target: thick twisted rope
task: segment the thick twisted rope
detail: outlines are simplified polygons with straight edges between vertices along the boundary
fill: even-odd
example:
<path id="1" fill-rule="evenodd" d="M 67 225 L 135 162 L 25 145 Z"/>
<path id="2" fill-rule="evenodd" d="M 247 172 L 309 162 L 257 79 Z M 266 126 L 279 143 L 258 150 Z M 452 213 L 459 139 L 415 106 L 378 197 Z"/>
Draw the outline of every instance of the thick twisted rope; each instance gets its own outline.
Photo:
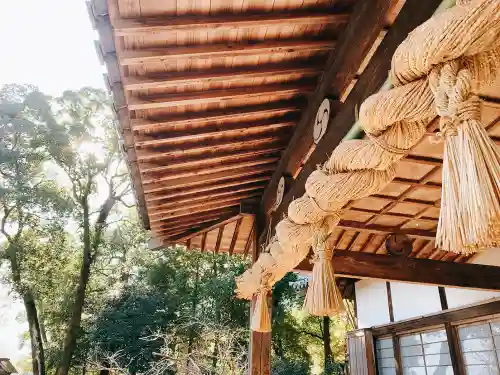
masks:
<path id="1" fill-rule="evenodd" d="M 369 139 L 345 141 L 339 145 L 325 164 L 310 175 L 306 182 L 306 194 L 292 202 L 288 208 L 288 216 L 276 226 L 277 239 L 283 250 L 275 263 L 296 264 L 306 256 L 312 244 L 314 231 L 321 225 L 328 225 L 328 216 L 339 218 L 342 207 L 351 200 L 362 198 L 381 191 L 395 176 L 395 163 L 406 155 L 423 137 L 428 123 L 437 116 L 441 116 L 441 132 L 444 137 L 458 136 L 457 121 L 477 121 L 479 114 L 479 100 L 473 94 L 472 88 L 493 82 L 500 65 L 500 0 L 473 0 L 438 14 L 412 32 L 396 51 L 392 60 L 391 78 L 395 88 L 373 95 L 362 104 L 360 111 L 360 121 Z M 250 277 L 253 271 L 258 272 L 258 267 L 239 278 L 238 289 L 241 296 L 246 297 L 257 290 Z M 451 186 L 443 195 L 444 205 L 460 198 L 460 186 Z M 465 232 L 460 217 L 441 217 L 438 232 L 443 231 L 442 220 L 448 220 L 447 224 Z M 491 234 L 496 228 L 478 229 L 469 233 L 483 235 L 484 230 Z M 458 156 L 461 150 L 451 150 L 445 154 L 445 159 Z M 450 247 L 457 243 L 445 237 L 441 244 Z M 467 235 L 463 233 L 461 245 L 465 244 Z"/>

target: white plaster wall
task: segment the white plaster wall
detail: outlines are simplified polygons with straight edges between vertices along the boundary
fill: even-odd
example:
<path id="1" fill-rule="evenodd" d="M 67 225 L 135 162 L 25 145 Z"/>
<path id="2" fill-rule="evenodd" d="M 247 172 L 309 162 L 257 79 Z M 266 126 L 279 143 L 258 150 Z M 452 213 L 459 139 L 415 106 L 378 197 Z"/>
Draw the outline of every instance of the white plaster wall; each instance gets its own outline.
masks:
<path id="1" fill-rule="evenodd" d="M 387 294 L 386 281 L 370 280 L 361 280 L 355 283 L 356 304 L 358 323 L 358 328 L 366 328 L 377 325 L 385 324 L 390 322 Z"/>
<path id="2" fill-rule="evenodd" d="M 466 305 L 479 302 L 500 296 L 500 292 L 479 291 L 457 288 L 450 288 L 446 288 L 446 294 L 449 308 L 455 308 Z M 489 265 L 500 266 L 500 249 L 496 248 L 493 248 L 476 255 L 471 263 Z"/>
<path id="3" fill-rule="evenodd" d="M 438 287 L 434 286 L 396 282 L 391 282 L 391 293 L 393 309 L 394 319 L 396 322 L 402 320 L 408 319 L 441 311 L 441 304 L 438 289 Z"/>

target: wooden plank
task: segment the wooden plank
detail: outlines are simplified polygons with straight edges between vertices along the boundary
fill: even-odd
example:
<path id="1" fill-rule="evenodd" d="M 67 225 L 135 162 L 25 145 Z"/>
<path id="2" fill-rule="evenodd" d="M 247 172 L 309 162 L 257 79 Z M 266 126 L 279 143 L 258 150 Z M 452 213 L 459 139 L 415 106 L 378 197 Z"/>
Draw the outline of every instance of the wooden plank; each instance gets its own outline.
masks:
<path id="1" fill-rule="evenodd" d="M 171 207 L 174 205 L 179 205 L 193 203 L 199 201 L 210 201 L 215 198 L 229 196 L 233 195 L 237 193 L 248 192 L 254 192 L 262 190 L 264 185 L 262 184 L 260 185 L 254 185 L 239 187 L 235 189 L 226 189 L 219 192 L 214 193 L 210 194 L 203 193 L 196 196 L 191 196 L 187 198 L 158 201 L 153 202 L 148 205 L 149 212 L 154 212 L 154 210 Z"/>
<path id="2" fill-rule="evenodd" d="M 203 142 L 216 139 L 226 138 L 231 138 L 259 134 L 266 132 L 278 131 L 281 129 L 292 127 L 295 125 L 295 121 L 270 119 L 266 120 L 230 124 L 226 123 L 222 125 L 214 126 L 209 128 L 193 129 L 189 129 L 189 132 L 184 131 L 159 133 L 152 135 L 139 134 L 135 136 L 134 142 L 136 146 L 143 148 L 149 146 L 156 146 L 179 145 L 195 142 Z"/>
<path id="3" fill-rule="evenodd" d="M 217 240 L 216 239 L 216 244 L 214 249 L 214 253 L 218 254 L 217 253 L 219 252 L 222 239 L 222 237 L 225 227 L 225 225 L 221 225 L 223 226 L 219 226 Z"/>
<path id="4" fill-rule="evenodd" d="M 445 326 L 452 365 L 453 369 L 453 373 L 456 375 L 465 375 L 467 374 L 460 344 L 459 334 L 458 336 L 457 328 L 450 323 L 445 323 Z"/>
<path id="5" fill-rule="evenodd" d="M 387 73 L 390 68 L 391 58 L 396 48 L 412 29 L 424 22 L 431 16 L 442 0 L 407 0 L 396 20 L 365 70 L 361 75 L 357 84 L 338 113 L 332 118 L 325 134 L 320 141 L 297 177 L 291 189 L 284 198 L 281 205 L 272 215 L 272 229 L 286 212 L 289 204 L 294 198 L 302 196 L 305 191 L 305 183 L 309 175 L 321 164 L 325 162 L 335 147 L 339 144 L 355 122 L 355 109 L 369 96 L 378 90 L 387 78 Z M 370 2 L 359 2 L 366 4 Z"/>
<path id="6" fill-rule="evenodd" d="M 490 302 L 477 304 L 467 307 L 462 307 L 448 310 L 434 314 L 429 315 L 403 321 L 375 327 L 372 328 L 373 334 L 378 337 L 400 332 L 423 329 L 427 327 L 470 320 L 500 313 L 500 299 L 496 299 Z"/>
<path id="7" fill-rule="evenodd" d="M 171 228 L 177 225 L 194 224 L 198 223 L 197 220 L 201 220 L 218 218 L 226 214 L 233 213 L 231 214 L 235 215 L 239 213 L 237 209 L 225 208 L 214 210 L 210 212 L 198 213 L 194 213 L 189 217 L 185 218 L 181 218 L 169 220 L 163 223 L 159 223 L 152 227 L 152 229 L 162 229 Z"/>
<path id="8" fill-rule="evenodd" d="M 354 8 L 349 22 L 346 28 L 339 38 L 339 46 L 330 54 L 321 79 L 309 103 L 306 111 L 304 111 L 295 133 L 290 142 L 263 198 L 264 212 L 268 212 L 273 203 L 277 186 L 280 178 L 284 175 L 294 176 L 297 170 L 314 142 L 313 133 L 314 121 L 318 107 L 326 96 L 340 98 L 340 94 L 354 77 L 363 60 L 385 25 L 385 17 L 391 5 L 391 0 L 358 1 Z M 384 57 L 390 62 L 391 55 Z M 331 123 L 328 128 L 333 128 Z"/>
<path id="9" fill-rule="evenodd" d="M 283 41 L 263 42 L 245 42 L 218 44 L 203 45 L 183 46 L 163 48 L 155 48 L 144 50 L 126 50 L 121 52 L 119 60 L 121 65 L 144 64 L 151 62 L 164 62 L 168 60 L 173 60 L 185 58 L 206 58 L 242 56 L 240 55 L 253 56 L 258 54 L 281 53 L 287 53 L 300 51 L 305 52 L 314 52 L 327 51 L 335 47 L 335 41 L 329 40 L 322 41 L 300 40 L 281 40 Z"/>
<path id="10" fill-rule="evenodd" d="M 174 129 L 183 128 L 195 124 L 198 126 L 203 125 L 209 125 L 213 123 L 228 122 L 232 120 L 243 121 L 250 118 L 268 118 L 274 116 L 283 116 L 292 113 L 296 113 L 299 109 L 299 102 L 290 101 L 282 102 L 270 103 L 239 108 L 233 108 L 203 112 L 199 112 L 192 114 L 177 114 L 165 116 L 158 120 L 144 119 L 130 119 L 130 128 L 135 131 L 160 132 L 170 129 Z"/>
<path id="11" fill-rule="evenodd" d="M 237 214 L 239 209 L 236 207 L 229 208 L 227 207 L 221 207 L 221 208 L 208 211 L 194 213 L 185 217 L 181 217 L 173 219 L 168 219 L 152 223 L 151 228 L 153 230 L 157 230 L 170 229 L 176 227 L 174 226 L 189 224 L 196 224 L 206 222 L 206 219 L 213 220 L 230 213 Z"/>
<path id="12" fill-rule="evenodd" d="M 456 263 L 403 257 L 346 251 L 338 251 L 334 253 L 333 263 L 337 277 L 358 278 L 368 278 L 433 285 L 459 287 L 465 288 L 496 291 L 500 290 L 500 267 L 463 263 Z M 312 271 L 312 265 L 306 260 L 299 265 L 296 270 L 301 271 Z"/>
<path id="13" fill-rule="evenodd" d="M 143 184 L 158 183 L 164 181 L 168 181 L 177 179 L 197 176 L 197 177 L 209 174 L 220 172 L 227 171 L 244 168 L 248 168 L 263 165 L 272 164 L 274 165 L 278 159 L 277 157 L 273 158 L 267 158 L 259 159 L 251 161 L 246 161 L 238 163 L 230 163 L 226 165 L 216 166 L 208 168 L 195 169 L 182 172 L 162 173 L 156 173 L 153 175 L 144 176 L 142 179 Z"/>
<path id="14" fill-rule="evenodd" d="M 145 150 L 137 149 L 136 151 L 137 159 L 141 161 L 153 161 L 156 159 L 160 159 L 192 156 L 198 154 L 207 153 L 206 157 L 222 152 L 226 152 L 244 150 L 244 151 L 255 148 L 261 148 L 267 145 L 273 147 L 277 144 L 282 145 L 287 137 L 286 131 L 269 136 L 264 136 L 260 135 L 236 140 L 219 140 L 211 142 L 206 142 L 202 144 L 197 144 L 190 147 L 184 147 L 180 146 L 174 147 L 170 147 L 168 151 L 164 151 L 160 148 L 159 150 Z"/>
<path id="15" fill-rule="evenodd" d="M 271 85 L 267 85 L 219 90 L 209 90 L 198 92 L 178 93 L 158 96 L 136 97 L 130 97 L 128 100 L 128 106 L 130 110 L 139 110 L 165 108 L 169 108 L 184 105 L 197 104 L 197 105 L 230 100 L 256 98 L 256 97 L 269 96 L 277 97 L 281 96 L 287 98 L 292 95 L 305 95 L 313 90 L 313 85 L 282 84 L 275 84 Z"/>
<path id="16" fill-rule="evenodd" d="M 202 176 L 203 177 L 197 176 L 172 180 L 168 184 L 164 183 L 144 184 L 144 191 L 147 193 L 171 190 L 195 185 L 206 184 L 211 184 L 215 182 L 230 179 L 234 179 L 242 177 L 249 177 L 249 176 L 269 173 L 273 168 L 272 164 L 271 166 L 261 166 L 250 169 L 235 170 L 216 173 Z"/>
<path id="17" fill-rule="evenodd" d="M 201 207 L 205 207 L 209 204 L 213 205 L 215 204 L 232 202 L 250 198 L 260 196 L 260 192 L 244 192 L 237 194 L 233 194 L 229 196 L 211 200 L 203 202 L 196 202 L 192 204 L 188 204 L 170 205 L 166 208 L 159 209 L 153 210 L 149 210 L 149 216 L 152 221 L 158 218 L 176 214 L 179 212 L 184 212 L 187 210 L 192 210 L 192 212 L 197 212 L 197 209 Z"/>
<path id="18" fill-rule="evenodd" d="M 260 187 L 265 185 L 265 182 L 269 177 L 259 177 L 257 178 L 244 179 L 225 182 L 186 189 L 182 189 L 175 190 L 169 193 L 161 194 L 163 193 L 155 193 L 149 194 L 148 205 L 152 205 L 153 208 L 157 204 L 162 204 L 163 201 L 176 197 L 194 196 L 192 197 L 207 195 L 211 192 L 214 194 L 228 188 L 236 186 L 243 188 L 250 186 Z"/>
<path id="19" fill-rule="evenodd" d="M 162 162 L 152 163 L 143 162 L 139 163 L 140 171 L 145 175 L 151 173 L 166 171 L 172 171 L 183 170 L 196 167 L 211 167 L 237 161 L 253 160 L 257 157 L 261 157 L 264 155 L 270 158 L 277 157 L 282 147 L 277 145 L 273 147 L 265 146 L 258 149 L 242 152 L 219 154 L 209 157 L 203 156 L 195 156 L 191 158 L 187 158 L 177 161 L 171 161 L 166 164 Z"/>
<path id="20" fill-rule="evenodd" d="M 211 32 L 219 32 L 237 29 L 260 27 L 273 25 L 292 24 L 296 26 L 312 24 L 342 24 L 347 22 L 350 15 L 347 13 L 341 13 L 310 11 L 297 11 L 295 12 L 278 12 L 230 14 L 203 16 L 192 16 L 156 17 L 132 19 L 124 19 L 122 18 L 114 20 L 114 31 L 116 36 L 133 36 L 139 34 L 145 34 L 167 32 L 182 30 L 205 29 L 210 29 Z"/>
<path id="21" fill-rule="evenodd" d="M 180 85 L 199 85 L 222 81 L 227 82 L 244 79 L 249 79 L 266 78 L 279 75 L 287 75 L 316 76 L 321 72 L 321 66 L 298 64 L 275 64 L 270 66 L 263 66 L 258 69 L 240 68 L 234 68 L 216 69 L 192 72 L 173 72 L 168 74 L 156 75 L 154 77 L 142 76 L 129 76 L 123 78 L 123 86 L 125 90 L 141 90 L 172 87 Z"/>
<path id="22" fill-rule="evenodd" d="M 240 217 L 236 223 L 231 242 L 229 249 L 229 253 L 230 257 L 232 255 L 238 238 L 241 225 L 243 219 L 241 218 Z"/>

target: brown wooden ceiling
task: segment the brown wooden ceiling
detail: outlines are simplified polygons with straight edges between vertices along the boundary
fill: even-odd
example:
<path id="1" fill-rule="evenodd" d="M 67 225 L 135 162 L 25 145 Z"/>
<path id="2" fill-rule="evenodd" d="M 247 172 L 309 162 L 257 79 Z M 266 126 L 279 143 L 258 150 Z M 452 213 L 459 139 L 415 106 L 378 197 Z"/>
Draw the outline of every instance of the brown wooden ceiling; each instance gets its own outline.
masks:
<path id="1" fill-rule="evenodd" d="M 247 214 L 257 211 L 263 191 L 288 143 L 309 94 L 314 91 L 326 60 L 349 19 L 354 0 L 274 0 L 194 1 L 110 0 L 106 3 L 96 0 L 88 6 L 100 35 L 99 50 L 108 69 L 107 79 L 114 98 L 138 200 L 146 227 L 150 228 L 154 236 L 165 241 L 186 243 L 191 236 L 190 245 L 202 247 L 204 232 L 207 250 L 244 252 L 252 230 L 253 218 Z M 207 232 L 216 223 L 221 223 L 221 239 L 218 226 Z"/>
<path id="2" fill-rule="evenodd" d="M 255 243 L 255 216 L 264 191 L 286 148 L 311 95 L 324 79 L 325 63 L 335 59 L 335 48 L 341 41 L 356 4 L 353 0 L 109 0 L 93 0 L 88 7 L 100 36 L 97 48 L 107 68 L 106 80 L 114 97 L 116 111 L 138 203 L 144 224 L 156 238 L 167 243 L 179 243 L 209 251 L 247 254 Z M 412 256 L 458 262 L 468 261 L 468 257 L 440 251 L 434 245 L 441 190 L 442 144 L 434 140 L 435 124 L 430 124 L 428 134 L 409 156 L 399 163 L 395 180 L 380 194 L 349 203 L 342 220 L 334 235 L 338 249 L 370 252 L 380 254 L 386 253 L 384 241 L 391 232 L 405 233 L 414 239 Z M 335 87 L 340 107 L 358 84 L 358 78 L 369 73 L 368 64 L 404 4 L 405 0 L 393 1 L 382 21 L 386 27 L 379 34 L 372 48 L 361 56 L 363 61 L 354 68 L 350 86 Z M 484 103 L 483 118 L 491 135 L 500 143 L 500 83 L 481 92 Z M 321 152 L 314 145 L 294 157 L 302 162 L 290 175 L 297 177 L 312 154 Z"/>

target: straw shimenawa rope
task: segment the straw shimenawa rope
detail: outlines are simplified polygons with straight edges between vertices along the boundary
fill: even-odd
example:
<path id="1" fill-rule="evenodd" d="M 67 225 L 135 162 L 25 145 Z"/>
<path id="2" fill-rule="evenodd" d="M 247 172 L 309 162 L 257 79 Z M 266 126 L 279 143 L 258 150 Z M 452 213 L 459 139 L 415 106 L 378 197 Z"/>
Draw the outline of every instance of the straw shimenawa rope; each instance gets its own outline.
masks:
<path id="1" fill-rule="evenodd" d="M 305 185 L 306 194 L 292 202 L 288 208 L 288 216 L 276 226 L 277 240 L 290 261 L 276 258 L 276 265 L 283 261 L 290 270 L 307 255 L 319 225 L 327 225 L 329 216 L 337 217 L 341 209 L 348 201 L 362 198 L 381 191 L 395 177 L 395 163 L 402 158 L 418 143 L 425 133 L 427 124 L 439 115 L 441 119 L 441 135 L 445 141 L 441 211 L 436 241 L 442 249 L 467 253 L 481 247 L 493 246 L 498 240 L 500 217 L 500 158 L 498 149 L 488 137 L 480 121 L 480 102 L 475 93 L 479 86 L 493 82 L 500 65 L 500 0 L 472 0 L 458 5 L 433 17 L 412 32 L 396 51 L 392 60 L 391 78 L 394 88 L 371 96 L 361 105 L 359 118 L 369 139 L 345 141 L 338 146 L 324 165 L 309 176 Z M 273 273 L 273 269 L 262 270 L 257 264 L 238 279 L 238 294 L 245 299 L 251 297 L 260 288 L 255 276 L 266 272 Z"/>

